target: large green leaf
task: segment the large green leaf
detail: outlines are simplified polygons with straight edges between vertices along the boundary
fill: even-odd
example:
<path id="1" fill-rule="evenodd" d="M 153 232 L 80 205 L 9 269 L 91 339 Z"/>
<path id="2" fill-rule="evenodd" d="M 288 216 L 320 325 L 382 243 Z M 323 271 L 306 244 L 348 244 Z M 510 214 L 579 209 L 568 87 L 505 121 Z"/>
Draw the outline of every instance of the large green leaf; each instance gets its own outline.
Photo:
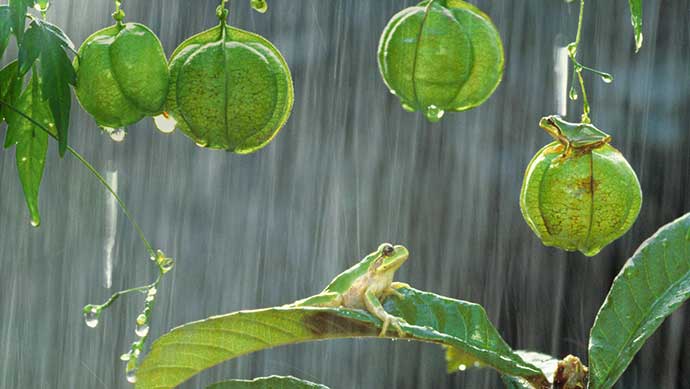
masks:
<path id="1" fill-rule="evenodd" d="M 13 103 L 18 98 L 21 91 L 21 84 L 22 78 L 18 77 L 18 61 L 13 61 L 0 70 L 0 100 L 9 103 Z M 5 121 L 7 114 L 7 107 L 0 105 L 0 122 Z"/>
<path id="2" fill-rule="evenodd" d="M 24 191 L 26 202 L 30 212 L 32 226 L 40 225 L 40 218 L 38 202 L 39 191 L 45 165 L 45 161 L 48 144 L 48 134 L 23 117 L 17 114 L 8 115 L 8 124 L 7 141 L 16 145 L 16 161 L 20 180 Z M 17 108 L 47 128 L 54 128 L 50 111 L 41 97 L 41 89 L 37 75 L 34 75 L 30 84 L 18 100 Z"/>
<path id="3" fill-rule="evenodd" d="M 552 356 L 532 351 L 516 351 L 517 354 L 524 360 L 540 368 L 545 376 L 548 377 L 549 381 L 545 386 L 550 388 L 550 384 L 558 367 L 558 360 Z M 506 375 L 502 375 L 501 377 L 507 389 L 534 389 L 534 385 L 528 381 L 521 377 L 518 377 Z"/>
<path id="4" fill-rule="evenodd" d="M 641 48 L 643 41 L 642 25 L 643 17 L 643 13 L 642 0 L 629 0 L 630 9 L 631 13 L 631 20 L 634 30 L 635 43 L 636 47 L 636 53 Z"/>
<path id="5" fill-rule="evenodd" d="M 302 380 L 289 376 L 270 376 L 255 379 L 253 380 L 232 380 L 221 382 L 209 386 L 205 389 L 330 389 L 323 385 L 317 384 L 307 381 Z"/>
<path id="6" fill-rule="evenodd" d="M 317 340 L 362 337 L 377 337 L 381 321 L 364 311 L 335 308 L 285 307 L 237 312 L 183 325 L 162 336 L 154 343 L 150 352 L 142 363 L 137 374 L 137 389 L 172 388 L 204 370 L 225 361 L 253 352 L 277 346 Z M 402 316 L 409 324 L 402 324 L 407 339 L 440 344 L 460 350 L 484 366 L 492 367 L 503 373 L 526 378 L 529 382 L 543 382 L 545 378 L 539 368 L 524 361 L 508 348 L 488 320 L 482 306 L 442 297 L 413 289 L 404 288 L 400 290 L 404 298 L 392 297 L 386 300 L 384 306 L 389 313 Z M 395 337 L 394 331 L 387 336 Z"/>
<path id="7" fill-rule="evenodd" d="M 690 213 L 679 219 L 663 227 L 641 245 L 635 253 L 628 261 L 614 281 L 608 295 L 597 316 L 591 331 L 589 347 L 590 381 L 590 389 L 611 388 L 619 378 L 645 342 L 668 316 L 690 297 Z"/>

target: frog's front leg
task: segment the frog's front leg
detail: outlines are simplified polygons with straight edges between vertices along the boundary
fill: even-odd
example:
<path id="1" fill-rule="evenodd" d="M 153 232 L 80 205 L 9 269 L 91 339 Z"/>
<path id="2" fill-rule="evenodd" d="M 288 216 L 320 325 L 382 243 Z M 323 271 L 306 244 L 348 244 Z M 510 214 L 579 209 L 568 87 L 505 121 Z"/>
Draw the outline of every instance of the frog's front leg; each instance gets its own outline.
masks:
<path id="1" fill-rule="evenodd" d="M 383 291 L 382 299 L 387 297 L 391 295 L 395 295 L 397 297 L 401 299 L 405 297 L 396 289 L 405 288 L 410 288 L 410 285 L 406 283 L 398 282 L 392 282 L 390 286 Z"/>
<path id="2" fill-rule="evenodd" d="M 365 293 L 364 300 L 367 310 L 376 317 L 383 321 L 382 329 L 379 336 L 385 336 L 389 325 L 396 329 L 400 337 L 405 336 L 405 333 L 401 327 L 401 324 L 405 322 L 402 319 L 392 315 L 385 311 L 381 303 L 375 293 L 370 288 Z"/>
<path id="3" fill-rule="evenodd" d="M 297 306 L 302 306 L 325 307 L 338 307 L 342 306 L 343 298 L 342 294 L 335 292 L 324 292 L 313 296 L 297 301 L 292 305 Z"/>

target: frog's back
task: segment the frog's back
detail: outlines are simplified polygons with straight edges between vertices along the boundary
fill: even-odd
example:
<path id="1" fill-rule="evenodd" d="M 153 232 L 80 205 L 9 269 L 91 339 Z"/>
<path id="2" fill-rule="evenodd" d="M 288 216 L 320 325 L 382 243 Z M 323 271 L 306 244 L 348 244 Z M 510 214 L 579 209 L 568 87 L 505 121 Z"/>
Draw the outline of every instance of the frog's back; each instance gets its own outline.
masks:
<path id="1" fill-rule="evenodd" d="M 333 292 L 344 293 L 354 283 L 356 279 L 367 273 L 370 266 L 376 259 L 379 253 L 375 252 L 368 255 L 362 260 L 334 278 L 325 288 L 323 292 Z"/>

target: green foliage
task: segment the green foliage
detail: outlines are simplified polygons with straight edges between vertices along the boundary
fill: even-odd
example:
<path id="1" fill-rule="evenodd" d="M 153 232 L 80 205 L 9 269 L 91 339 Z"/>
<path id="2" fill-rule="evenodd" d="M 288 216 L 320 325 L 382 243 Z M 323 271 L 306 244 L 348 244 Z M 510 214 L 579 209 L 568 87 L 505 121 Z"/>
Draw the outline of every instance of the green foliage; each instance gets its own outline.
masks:
<path id="1" fill-rule="evenodd" d="M 590 389 L 602 389 L 612 387 L 627 367 L 634 356 L 663 321 L 668 316 L 690 297 L 690 213 L 663 227 L 642 244 L 626 264 L 614 281 L 609 293 L 597 316 L 591 332 L 589 347 L 590 379 Z"/>
<path id="2" fill-rule="evenodd" d="M 254 379 L 255 380 L 232 380 L 221 382 L 209 386 L 205 389 L 329 389 L 326 386 L 299 379 L 289 376 L 271 376 Z"/>
<path id="3" fill-rule="evenodd" d="M 7 47 L 11 33 L 12 27 L 12 13 L 10 7 L 6 5 L 0 5 L 0 58 L 4 53 Z"/>
<path id="4" fill-rule="evenodd" d="M 137 374 L 137 388 L 173 388 L 202 371 L 222 362 L 250 353 L 278 346 L 316 340 L 363 337 L 376 337 L 381 321 L 364 311 L 335 308 L 294 307 L 277 307 L 257 310 L 237 312 L 187 324 L 172 330 L 155 341 L 149 354 L 142 363 Z M 400 316 L 409 323 L 401 326 L 407 335 L 403 339 L 435 343 L 459 350 L 484 366 L 491 367 L 503 373 L 526 378 L 530 382 L 542 382 L 546 380 L 539 368 L 523 360 L 509 348 L 489 322 L 483 309 L 478 305 L 443 297 L 409 288 L 402 288 L 403 299 L 392 297 L 385 301 L 384 306 L 389 313 Z"/>
<path id="5" fill-rule="evenodd" d="M 643 17 L 642 0 L 629 0 L 629 4 L 631 12 L 631 20 L 634 30 L 635 43 L 636 47 L 636 52 L 639 51 L 643 43 L 643 38 L 642 27 Z"/>
<path id="6" fill-rule="evenodd" d="M 12 103 L 18 98 L 21 91 L 21 84 L 23 80 L 21 77 L 17 77 L 18 73 L 18 61 L 13 61 L 0 70 L 0 100 Z M 7 108 L 3 104 L 0 108 L 0 123 L 6 120 L 7 115 Z"/>
<path id="7" fill-rule="evenodd" d="M 40 185 L 43 174 L 48 143 L 48 134 L 20 115 L 13 113 L 8 116 L 8 124 L 6 142 L 6 146 L 16 145 L 16 162 L 20 180 L 22 184 L 27 205 L 31 215 L 31 224 L 37 227 L 40 223 L 40 217 L 38 205 L 38 198 Z M 48 108 L 42 99 L 40 83 L 38 75 L 34 74 L 30 83 L 17 102 L 17 108 L 24 112 L 47 128 L 54 129 L 52 117 Z"/>
<path id="8" fill-rule="evenodd" d="M 74 49 L 74 46 L 67 36 L 56 26 L 44 21 L 34 20 L 27 31 L 19 48 L 19 66 L 21 75 L 26 73 L 38 58 L 39 59 L 42 81 L 43 97 L 48 103 L 56 124 L 58 135 L 59 151 L 61 156 L 66 152 L 71 102 L 71 96 L 70 85 L 76 85 L 76 75 L 70 59 L 64 49 Z"/>
<path id="9" fill-rule="evenodd" d="M 24 33 L 27 8 L 32 7 L 35 2 L 32 0 L 9 0 L 9 4 L 11 15 L 11 27 L 16 37 L 18 42 L 22 42 Z"/>

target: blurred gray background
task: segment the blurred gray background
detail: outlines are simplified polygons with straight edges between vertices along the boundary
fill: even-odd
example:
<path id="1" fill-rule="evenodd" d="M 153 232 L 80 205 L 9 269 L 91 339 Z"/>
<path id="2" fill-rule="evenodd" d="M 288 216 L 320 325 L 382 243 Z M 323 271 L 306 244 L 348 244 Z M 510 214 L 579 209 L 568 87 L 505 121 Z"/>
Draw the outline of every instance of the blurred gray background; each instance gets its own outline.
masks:
<path id="1" fill-rule="evenodd" d="M 588 1 L 581 51 L 583 63 L 614 73 L 615 83 L 608 85 L 587 73 L 594 123 L 610 133 L 639 176 L 646 199 L 635 227 L 593 259 L 542 246 L 521 218 L 518 201 L 522 175 L 531 156 L 550 139 L 537 125 L 540 116 L 558 112 L 564 91 L 554 52 L 574 38 L 578 6 L 558 0 L 472 0 L 494 19 L 504 41 L 507 66 L 503 82 L 490 100 L 476 110 L 448 115 L 438 124 L 428 124 L 420 114 L 405 113 L 381 81 L 376 64 L 377 39 L 390 16 L 415 1 L 373 0 L 271 0 L 267 15 L 251 11 L 247 0 L 232 0 L 231 24 L 264 35 L 282 51 L 293 72 L 296 97 L 294 111 L 285 128 L 268 147 L 248 157 L 201 149 L 180 133 L 162 135 L 147 119 L 131 127 L 124 143 L 113 143 L 74 102 L 70 140 L 116 187 L 152 242 L 178 261 L 160 289 L 151 332 L 152 339 L 182 323 L 236 310 L 281 305 L 317 292 L 334 276 L 385 241 L 406 244 L 412 256 L 396 277 L 421 289 L 482 304 L 509 344 L 561 356 L 571 353 L 585 358 L 589 328 L 614 276 L 636 247 L 659 227 L 690 210 L 690 1 L 645 1 L 645 46 L 635 56 L 627 0 Z M 134 320 L 143 303 L 139 296 L 122 299 L 106 312 L 96 330 L 85 327 L 80 310 L 87 303 L 101 303 L 114 291 L 149 282 L 156 275 L 140 240 L 99 183 L 71 156 L 59 160 L 53 142 L 41 191 L 42 228 L 30 228 L 12 150 L 0 152 L 0 388 L 128 388 L 119 357 L 134 339 Z M 339 388 L 500 388 L 497 374 L 486 369 L 446 375 L 442 351 L 433 345 L 377 340 L 344 340 L 289 346 L 246 356 L 205 372 L 182 387 L 195 388 L 223 379 L 287 373 Z M 690 388 L 690 319 L 684 307 L 663 324 L 634 361 L 616 388 Z M 214 25 L 216 0 L 125 0 L 126 20 L 143 22 L 159 34 L 168 54 L 187 37 Z M 112 0 L 55 0 L 49 15 L 78 45 L 92 32 L 111 24 Z M 569 119 L 579 118 L 579 101 L 568 105 Z M 12 48 L 2 62 L 17 54 Z"/>

